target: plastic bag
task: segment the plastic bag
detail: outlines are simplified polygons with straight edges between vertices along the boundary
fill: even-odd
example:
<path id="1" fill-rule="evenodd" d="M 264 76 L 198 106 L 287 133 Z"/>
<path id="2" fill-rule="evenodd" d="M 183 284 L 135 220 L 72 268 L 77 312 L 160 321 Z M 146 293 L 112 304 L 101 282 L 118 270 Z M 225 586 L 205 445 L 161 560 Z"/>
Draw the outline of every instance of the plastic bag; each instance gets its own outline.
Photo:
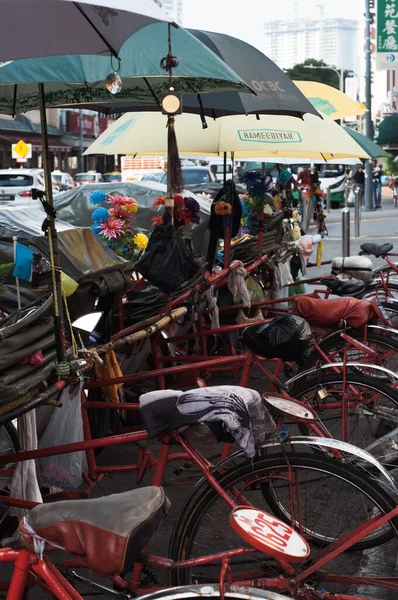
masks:
<path id="1" fill-rule="evenodd" d="M 348 206 L 355 206 L 355 195 L 354 190 L 351 189 L 348 195 L 347 202 Z"/>
<path id="2" fill-rule="evenodd" d="M 10 495 L 12 497 L 39 503 L 43 502 L 37 478 L 36 462 L 32 459 L 25 461 L 16 463 L 10 487 Z M 18 433 L 22 451 L 37 450 L 36 410 L 32 410 L 18 418 Z M 9 515 L 21 519 L 28 514 L 29 510 L 10 506 L 9 511 Z M 2 483 L 6 486 L 5 479 Z"/>
<path id="3" fill-rule="evenodd" d="M 242 336 L 242 342 L 254 353 L 267 358 L 279 358 L 285 361 L 294 361 L 299 362 L 306 358 L 312 339 L 312 333 L 309 325 L 303 318 L 292 315 L 283 315 L 277 317 L 268 323 L 250 326 L 244 329 Z"/>
<path id="4" fill-rule="evenodd" d="M 350 256 L 345 258 L 341 257 L 335 257 L 332 261 L 331 270 L 331 274 L 336 275 L 343 274 L 343 273 L 365 282 L 370 282 L 373 278 L 373 264 L 371 259 L 365 256 L 357 255 L 359 256 Z"/>
<path id="5" fill-rule="evenodd" d="M 63 390 L 59 400 L 63 406 L 59 408 L 55 408 L 46 428 L 39 441 L 39 449 L 83 441 L 83 427 L 81 411 L 81 393 L 84 382 L 82 381 L 75 386 L 69 386 Z M 64 490 L 74 490 L 83 484 L 82 473 L 87 470 L 86 452 L 80 451 L 72 453 L 39 459 L 40 481 L 48 485 L 55 486 Z"/>
<path id="6" fill-rule="evenodd" d="M 155 227 L 150 237 L 146 251 L 136 266 L 136 270 L 140 273 L 152 284 L 156 286 L 162 291 L 166 293 L 170 293 L 174 291 L 183 283 L 191 278 L 198 271 L 200 267 L 187 245 L 174 229 L 173 225 L 169 222 Z"/>

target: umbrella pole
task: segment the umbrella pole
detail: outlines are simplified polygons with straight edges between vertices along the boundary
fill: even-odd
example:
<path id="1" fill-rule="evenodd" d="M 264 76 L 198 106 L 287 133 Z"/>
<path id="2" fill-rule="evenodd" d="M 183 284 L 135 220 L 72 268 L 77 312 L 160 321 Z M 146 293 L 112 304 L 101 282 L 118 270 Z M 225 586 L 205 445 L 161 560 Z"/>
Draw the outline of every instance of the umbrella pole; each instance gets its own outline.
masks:
<path id="1" fill-rule="evenodd" d="M 230 258 L 231 233 L 232 217 L 232 213 L 223 217 L 224 221 L 224 268 L 229 268 Z M 233 201 L 232 197 L 233 189 L 232 185 L 228 185 L 224 187 L 226 196 L 226 202 L 229 203 L 233 208 Z"/>
<path id="2" fill-rule="evenodd" d="M 65 335 L 62 316 L 63 309 L 62 305 L 61 280 L 61 274 L 59 260 L 58 241 L 55 223 L 55 211 L 53 205 L 53 195 L 51 169 L 49 162 L 49 150 L 44 88 L 44 84 L 39 82 L 40 121 L 41 126 L 42 160 L 45 180 L 46 200 L 44 206 L 46 213 L 46 220 L 49 249 L 49 254 L 52 278 L 54 331 L 55 336 L 56 356 L 58 364 L 65 362 L 64 352 L 65 344 Z"/>
<path id="3" fill-rule="evenodd" d="M 167 180 L 167 196 L 165 205 L 171 216 L 172 221 L 174 224 L 174 195 L 184 190 L 184 184 L 175 130 L 175 114 L 168 114 L 167 159 L 167 171 L 168 175 Z M 169 81 L 169 91 L 174 92 L 173 81 L 173 67 L 178 67 L 178 58 L 172 55 L 171 23 L 168 23 L 168 53 L 166 57 L 161 60 L 161 67 L 168 71 Z"/>
<path id="4" fill-rule="evenodd" d="M 229 215 L 224 217 L 224 268 L 229 268 L 229 260 L 231 237 L 231 216 Z M 223 154 L 223 182 L 224 188 L 226 195 L 226 201 L 232 205 L 232 199 L 229 192 L 229 187 L 226 186 L 227 170 L 227 154 L 225 151 Z"/>
<path id="5" fill-rule="evenodd" d="M 262 256 L 263 249 L 264 229 L 264 207 L 260 206 L 259 222 L 258 229 L 258 257 Z M 262 166 L 262 176 L 261 178 L 262 184 L 264 187 L 265 179 L 265 164 L 263 161 Z"/>

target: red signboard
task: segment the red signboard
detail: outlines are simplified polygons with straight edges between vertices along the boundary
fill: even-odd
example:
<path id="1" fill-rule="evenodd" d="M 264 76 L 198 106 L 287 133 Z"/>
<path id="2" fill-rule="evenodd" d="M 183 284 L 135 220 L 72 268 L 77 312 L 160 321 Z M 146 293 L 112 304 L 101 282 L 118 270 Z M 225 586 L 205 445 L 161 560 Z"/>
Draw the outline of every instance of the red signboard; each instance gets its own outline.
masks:
<path id="1" fill-rule="evenodd" d="M 105 117 L 100 117 L 97 115 L 86 115 L 82 114 L 83 124 L 83 134 L 89 136 L 97 137 L 114 121 Z M 68 125 L 68 132 L 73 133 L 79 134 L 80 130 L 79 119 L 79 113 L 70 111 L 68 114 L 67 127 Z"/>

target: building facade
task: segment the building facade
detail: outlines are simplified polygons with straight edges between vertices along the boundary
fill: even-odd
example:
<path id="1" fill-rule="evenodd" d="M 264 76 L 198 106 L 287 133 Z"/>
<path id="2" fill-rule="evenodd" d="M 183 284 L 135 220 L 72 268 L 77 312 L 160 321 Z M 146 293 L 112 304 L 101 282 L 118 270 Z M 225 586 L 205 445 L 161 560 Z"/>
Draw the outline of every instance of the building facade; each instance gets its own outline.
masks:
<path id="1" fill-rule="evenodd" d="M 79 159 L 82 153 L 113 121 L 118 116 L 106 117 L 90 111 L 82 111 L 82 120 L 80 124 L 80 111 L 71 109 L 47 109 L 49 144 L 49 159 L 52 170 L 57 169 L 74 174 L 79 170 Z M 6 115 L 0 115 L 0 168 L 18 167 L 17 161 L 12 158 L 12 145 L 22 140 L 27 143 L 32 145 L 32 158 L 22 165 L 27 168 L 42 167 L 42 154 L 39 111 L 32 111 L 23 115 L 17 115 L 14 119 Z M 94 157 L 84 157 L 84 170 L 92 169 L 104 172 L 114 170 L 114 157 Z M 83 130 L 80 136 L 80 125 Z"/>
<path id="2" fill-rule="evenodd" d="M 338 19 L 322 19 L 316 20 L 300 19 L 272 21 L 264 24 L 265 42 L 265 54 L 282 68 L 289 68 L 308 59 L 324 60 L 327 64 L 357 72 L 357 39 L 358 23 L 352 20 L 336 18 Z"/>
<path id="3" fill-rule="evenodd" d="M 161 3 L 160 4 L 167 14 L 178 24 L 182 25 L 183 17 L 183 0 L 162 0 L 158 0 L 157 4 Z"/>

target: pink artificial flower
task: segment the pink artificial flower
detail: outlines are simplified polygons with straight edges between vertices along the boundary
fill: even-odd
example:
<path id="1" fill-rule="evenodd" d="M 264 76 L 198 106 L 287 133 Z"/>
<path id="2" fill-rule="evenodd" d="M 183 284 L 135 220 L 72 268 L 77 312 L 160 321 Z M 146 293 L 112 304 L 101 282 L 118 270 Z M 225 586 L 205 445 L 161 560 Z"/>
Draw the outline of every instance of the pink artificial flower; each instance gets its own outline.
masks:
<path id="1" fill-rule="evenodd" d="M 103 235 L 109 239 L 114 239 L 125 234 L 124 227 L 124 221 L 120 219 L 108 219 L 101 224 L 99 228 L 99 235 Z"/>
<path id="2" fill-rule="evenodd" d="M 127 219 L 131 218 L 129 213 L 128 213 L 118 206 L 115 206 L 115 207 L 109 210 L 109 213 L 112 218 L 117 219 Z"/>
<path id="3" fill-rule="evenodd" d="M 115 208 L 120 208 L 124 206 L 127 207 L 131 207 L 138 208 L 138 205 L 136 199 L 120 196 L 109 196 L 108 199 L 113 204 Z M 134 212 L 136 211 L 131 211 Z"/>

